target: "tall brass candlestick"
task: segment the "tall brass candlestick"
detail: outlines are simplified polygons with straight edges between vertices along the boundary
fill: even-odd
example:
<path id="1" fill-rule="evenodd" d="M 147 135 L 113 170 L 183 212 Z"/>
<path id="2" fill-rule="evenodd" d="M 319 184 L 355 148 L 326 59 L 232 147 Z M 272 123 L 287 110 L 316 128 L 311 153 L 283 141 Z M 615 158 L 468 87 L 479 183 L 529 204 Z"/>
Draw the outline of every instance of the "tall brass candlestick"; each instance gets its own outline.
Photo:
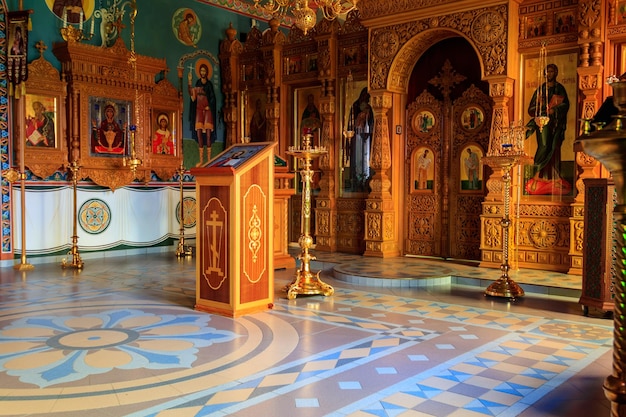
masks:
<path id="1" fill-rule="evenodd" d="M 611 417 L 626 417 L 626 350 L 626 304 L 624 303 L 626 279 L 626 256 L 625 252 L 626 248 L 626 101 L 626 81 L 608 81 L 613 88 L 614 105 L 618 108 L 618 113 L 610 124 L 603 128 L 578 139 L 585 153 L 599 160 L 610 172 L 614 179 L 617 204 L 614 209 L 615 239 L 615 255 L 614 262 L 615 266 L 614 305 L 613 373 L 606 378 L 603 386 L 606 397 L 611 401 Z"/>
<path id="2" fill-rule="evenodd" d="M 504 128 L 500 137 L 500 146 L 495 147 L 487 156 L 483 157 L 481 162 L 494 168 L 500 168 L 502 173 L 504 200 L 503 216 L 501 223 L 503 240 L 502 245 L 502 262 L 500 267 L 501 273 L 501 277 L 486 288 L 485 295 L 514 299 L 525 295 L 524 291 L 514 280 L 509 277 L 509 272 L 510 268 L 509 261 L 509 230 L 511 226 L 510 209 L 511 172 L 513 167 L 516 166 L 529 158 L 523 148 L 523 139 L 527 128 L 520 123 L 517 124 L 513 123 L 510 128 Z"/>
<path id="3" fill-rule="evenodd" d="M 518 164 L 520 160 L 520 155 L 495 155 L 482 158 L 484 163 L 488 162 L 490 166 L 497 166 L 501 168 L 503 173 L 502 179 L 504 187 L 504 214 L 501 222 L 503 238 L 502 247 L 502 263 L 500 267 L 501 274 L 500 278 L 488 286 L 485 292 L 486 295 L 514 299 L 525 295 L 524 291 L 514 280 L 509 277 L 509 272 L 510 268 L 509 261 L 509 229 L 511 225 L 510 212 L 510 201 L 511 171 L 512 167 Z"/>
<path id="4" fill-rule="evenodd" d="M 62 259 L 62 268 L 70 267 L 78 269 L 82 269 L 84 265 L 79 253 L 77 243 L 78 239 L 77 230 L 77 184 L 79 177 L 79 173 L 80 167 L 79 163 L 75 159 L 69 166 L 70 171 L 72 172 L 73 192 L 73 227 L 72 246 L 70 251 L 68 254 L 72 256 L 72 260 L 69 264 L 66 259 Z"/>
<path id="5" fill-rule="evenodd" d="M 177 257 L 192 256 L 192 251 L 191 247 L 185 248 L 184 227 L 184 205 L 183 182 L 185 169 L 182 160 L 178 171 L 179 178 L 180 196 L 180 233 L 178 246 L 175 254 Z"/>
<path id="6" fill-rule="evenodd" d="M 24 136 L 24 130 L 20 128 L 19 139 L 21 144 L 19 148 L 20 161 L 19 172 L 11 168 L 2 174 L 8 181 L 14 183 L 19 179 L 20 183 L 21 219 L 21 226 L 22 252 L 19 264 L 14 265 L 14 269 L 21 271 L 26 271 L 34 269 L 33 265 L 27 262 L 26 255 L 26 204 L 25 191 L 26 181 L 25 152 L 26 140 Z M 25 120 L 24 107 L 21 103 L 24 98 L 18 98 L 16 107 L 17 109 L 17 120 Z"/>
<path id="7" fill-rule="evenodd" d="M 321 156 L 327 153 L 326 149 L 322 147 L 315 147 L 311 146 L 312 134 L 304 134 L 301 148 L 290 147 L 287 154 L 303 161 L 301 172 L 302 182 L 303 186 L 302 197 L 301 230 L 301 234 L 298 242 L 301 248 L 301 254 L 297 257 L 301 262 L 300 268 L 296 271 L 296 279 L 286 288 L 288 300 L 295 299 L 298 294 L 303 295 L 316 295 L 321 294 L 325 296 L 330 296 L 334 294 L 333 287 L 321 281 L 319 277 L 320 271 L 314 274 L 310 268 L 310 261 L 315 260 L 315 257 L 309 253 L 309 249 L 313 246 L 313 239 L 310 233 L 311 205 L 311 183 L 314 172 L 312 169 L 312 160 Z"/>

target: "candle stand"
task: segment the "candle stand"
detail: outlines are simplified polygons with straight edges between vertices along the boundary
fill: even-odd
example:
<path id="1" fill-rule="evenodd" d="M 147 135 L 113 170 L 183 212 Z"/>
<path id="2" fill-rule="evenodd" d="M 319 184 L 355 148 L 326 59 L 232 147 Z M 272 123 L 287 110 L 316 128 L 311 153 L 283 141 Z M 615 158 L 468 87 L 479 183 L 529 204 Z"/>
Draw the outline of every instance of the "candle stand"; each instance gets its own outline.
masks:
<path id="1" fill-rule="evenodd" d="M 80 167 L 78 161 L 74 161 L 68 166 L 72 174 L 73 190 L 73 231 L 71 251 L 67 254 L 72 256 L 72 260 L 69 264 L 66 259 L 63 259 L 61 264 L 62 268 L 72 267 L 80 270 L 85 265 L 80 256 L 77 243 L 78 239 L 77 230 L 77 184 L 79 177 L 79 173 Z"/>
<path id="2" fill-rule="evenodd" d="M 500 168 L 502 172 L 502 176 L 504 197 L 504 204 L 503 217 L 501 221 L 503 239 L 502 246 L 502 262 L 500 267 L 501 273 L 500 278 L 488 286 L 484 295 L 508 298 L 513 300 L 517 298 L 526 295 L 524 291 L 509 275 L 510 266 L 509 263 L 509 230 L 511 226 L 510 212 L 511 176 L 512 168 L 523 162 L 529 158 L 523 148 L 523 142 L 527 128 L 522 123 L 514 124 L 509 128 L 504 130 L 501 137 L 502 143 L 500 150 L 482 158 L 482 163 L 490 166 L 493 168 Z"/>
<path id="3" fill-rule="evenodd" d="M 286 153 L 302 161 L 302 168 L 300 171 L 303 186 L 302 195 L 301 226 L 301 234 L 298 242 L 301 248 L 301 254 L 297 257 L 301 262 L 300 267 L 296 272 L 296 278 L 292 283 L 285 287 L 288 299 L 295 299 L 297 295 L 319 295 L 330 296 L 334 294 L 334 288 L 323 282 L 319 277 L 321 270 L 314 274 L 310 268 L 310 261 L 317 259 L 308 252 L 313 244 L 313 239 L 310 233 L 311 207 L 311 183 L 314 172 L 312 169 L 312 160 L 328 153 L 324 147 L 311 147 L 311 141 L 312 135 L 306 133 L 303 137 L 302 146 L 298 148 L 294 147 L 290 147 Z"/>
<path id="4" fill-rule="evenodd" d="M 21 191 L 20 195 L 21 197 L 21 220 L 22 252 L 19 264 L 14 265 L 14 269 L 21 271 L 28 271 L 34 269 L 34 265 L 27 262 L 26 255 L 26 233 L 25 224 L 26 226 L 25 215 L 26 206 L 25 197 L 25 182 L 26 176 L 25 169 L 22 162 L 21 172 L 14 169 L 10 168 L 3 172 L 2 175 L 9 183 L 14 183 L 20 179 Z M 23 161 L 23 149 L 22 147 L 21 161 Z"/>
<path id="5" fill-rule="evenodd" d="M 180 218 L 179 241 L 177 249 L 175 253 L 177 258 L 178 257 L 192 256 L 193 252 L 190 246 L 185 247 L 184 226 L 185 211 L 184 206 L 183 182 L 185 169 L 183 164 L 181 160 L 181 165 L 178 169 L 180 194 Z"/>

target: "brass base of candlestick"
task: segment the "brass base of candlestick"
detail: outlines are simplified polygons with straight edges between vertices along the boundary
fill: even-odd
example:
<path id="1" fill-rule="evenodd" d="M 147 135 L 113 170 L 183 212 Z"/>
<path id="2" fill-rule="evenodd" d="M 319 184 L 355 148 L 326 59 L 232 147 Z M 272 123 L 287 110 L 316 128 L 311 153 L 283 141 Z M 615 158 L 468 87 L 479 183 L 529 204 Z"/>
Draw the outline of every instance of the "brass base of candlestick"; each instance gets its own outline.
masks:
<path id="1" fill-rule="evenodd" d="M 26 176 L 24 172 L 20 172 L 12 168 L 6 170 L 1 172 L 0 178 L 4 177 L 8 181 L 12 183 L 21 180 L 21 199 L 22 207 L 26 207 L 25 200 L 25 182 Z M 26 256 L 26 251 L 25 214 L 25 210 L 22 210 L 21 216 L 22 232 L 22 256 L 19 264 L 14 265 L 13 269 L 20 271 L 25 271 L 34 270 L 34 265 L 27 263 Z"/>
<path id="2" fill-rule="evenodd" d="M 72 256 L 72 262 L 68 263 L 65 257 L 62 261 L 61 265 L 63 269 L 70 267 L 78 269 L 82 269 L 84 265 L 79 253 L 78 248 L 77 219 L 77 184 L 79 179 L 80 165 L 79 161 L 75 159 L 69 166 L 70 171 L 72 172 L 73 194 L 73 232 L 71 249 L 67 254 Z"/>
<path id="3" fill-rule="evenodd" d="M 303 189 L 302 193 L 301 234 L 298 242 L 301 249 L 301 253 L 298 257 L 301 261 L 301 265 L 296 274 L 296 279 L 289 285 L 285 288 L 288 299 L 293 300 L 298 294 L 305 295 L 320 295 L 330 296 L 334 294 L 334 289 L 329 285 L 322 282 L 319 278 L 320 272 L 312 273 L 310 269 L 310 261 L 316 258 L 308 252 L 313 245 L 313 238 L 310 234 L 311 205 L 311 181 L 313 176 L 312 161 L 314 158 L 318 158 L 327 153 L 326 149 L 322 147 L 311 147 L 311 134 L 304 134 L 302 140 L 302 147 L 298 148 L 290 147 L 286 154 L 299 158 L 302 162 L 302 167 L 301 172 Z"/>
<path id="4" fill-rule="evenodd" d="M 297 257 L 302 261 L 301 268 L 296 273 L 296 279 L 284 288 L 287 293 L 287 298 L 291 300 L 295 299 L 297 295 L 319 295 L 330 296 L 334 294 L 334 288 L 330 285 L 323 282 L 319 277 L 321 270 L 314 274 L 310 269 L 310 261 L 316 258 L 307 253 L 304 253 Z"/>
<path id="5" fill-rule="evenodd" d="M 69 264 L 65 258 L 64 258 L 61 263 L 62 268 L 68 268 L 83 269 L 84 263 L 82 260 L 78 251 L 77 240 L 78 242 L 78 236 L 72 236 L 72 240 L 73 244 L 71 250 L 67 254 L 72 256 L 72 260 Z"/>
<path id="6" fill-rule="evenodd" d="M 193 255 L 193 251 L 191 247 L 189 246 L 185 247 L 184 238 L 182 235 L 179 240 L 178 246 L 176 251 L 175 253 L 176 257 L 185 257 L 189 256 L 189 257 Z"/>
<path id="7" fill-rule="evenodd" d="M 524 290 L 514 281 L 508 277 L 508 275 L 503 274 L 500 278 L 488 286 L 485 291 L 485 295 L 497 297 L 501 297 L 505 298 L 514 299 L 524 296 L 525 294 Z"/>
<path id="8" fill-rule="evenodd" d="M 22 263 L 14 265 L 13 269 L 20 271 L 25 271 L 34 270 L 34 265 L 27 263 Z"/>

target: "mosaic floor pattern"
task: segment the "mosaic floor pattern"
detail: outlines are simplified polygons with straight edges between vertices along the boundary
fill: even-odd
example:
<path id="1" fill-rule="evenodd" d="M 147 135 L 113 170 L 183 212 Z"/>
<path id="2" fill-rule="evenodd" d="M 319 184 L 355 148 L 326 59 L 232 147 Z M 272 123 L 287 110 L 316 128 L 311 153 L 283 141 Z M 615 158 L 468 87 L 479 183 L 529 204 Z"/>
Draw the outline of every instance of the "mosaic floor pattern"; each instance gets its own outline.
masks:
<path id="1" fill-rule="evenodd" d="M 57 265 L 40 265 L 25 274 L 9 268 L 0 268 L 0 416 L 96 417 L 113 416 L 151 417 L 224 416 L 391 416 L 473 417 L 478 416 L 608 416 L 609 405 L 602 393 L 602 381 L 610 372 L 612 344 L 612 321 L 582 315 L 576 299 L 535 295 L 514 303 L 484 297 L 479 288 L 450 285 L 431 288 L 364 288 L 334 279 L 327 270 L 324 280 L 336 288 L 333 297 L 312 296 L 287 300 L 284 294 L 277 291 L 274 310 L 233 319 L 194 311 L 195 260 L 178 260 L 171 254 L 89 260 L 82 271 L 63 270 Z M 276 289 L 291 281 L 294 270 L 276 271 Z M 392 277 L 427 267 L 419 261 L 401 272 L 388 268 Z M 438 264 L 433 270 L 450 268 L 449 264 Z"/>

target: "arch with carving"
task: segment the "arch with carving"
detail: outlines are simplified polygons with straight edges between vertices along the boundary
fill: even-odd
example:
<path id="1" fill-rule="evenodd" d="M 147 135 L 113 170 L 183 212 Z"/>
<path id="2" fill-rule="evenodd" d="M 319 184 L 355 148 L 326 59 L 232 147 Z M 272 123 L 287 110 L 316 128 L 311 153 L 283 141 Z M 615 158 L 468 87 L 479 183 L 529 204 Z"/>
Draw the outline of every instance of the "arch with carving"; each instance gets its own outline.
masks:
<path id="1" fill-rule="evenodd" d="M 492 76 L 503 76 L 507 71 L 508 8 L 506 4 L 492 7 L 454 13 L 436 18 L 423 19 L 384 27 L 372 30 L 371 38 L 370 75 L 370 82 L 372 90 L 382 89 L 394 92 L 403 93 L 407 91 L 408 81 L 413 67 L 421 55 L 432 45 L 442 40 L 456 36 L 464 37 L 476 52 L 479 59 L 483 79 Z"/>
<path id="2" fill-rule="evenodd" d="M 481 78 L 493 83 L 507 77 L 508 68 L 507 53 L 507 44 L 509 29 L 508 4 L 499 5 L 458 12 L 454 11 L 440 16 L 412 20 L 377 28 L 370 29 L 369 84 L 372 97 L 372 103 L 375 113 L 375 125 L 371 159 L 372 165 L 376 172 L 371 181 L 372 191 L 366 213 L 366 255 L 371 254 L 389 256 L 399 252 L 400 238 L 386 228 L 384 238 L 375 237 L 375 231 L 382 237 L 382 227 L 376 221 L 376 216 L 380 215 L 378 207 L 386 207 L 383 211 L 386 218 L 399 221 L 399 199 L 390 195 L 392 182 L 402 181 L 402 175 L 390 177 L 387 171 L 391 164 L 391 143 L 388 130 L 389 120 L 387 114 L 392 107 L 391 96 L 396 95 L 407 95 L 409 80 L 415 65 L 428 48 L 441 41 L 453 37 L 464 37 L 476 52 L 481 70 Z M 501 111 L 506 117 L 508 100 L 500 99 L 496 94 L 490 94 L 496 103 L 492 111 L 494 115 Z M 392 112 L 391 117 L 398 118 L 397 112 Z M 509 90 L 497 89 L 503 94 Z M 492 116 L 492 121 L 501 119 Z M 492 87 L 490 93 L 497 92 Z M 494 129 L 493 124 L 490 129 L 493 134 Z"/>

